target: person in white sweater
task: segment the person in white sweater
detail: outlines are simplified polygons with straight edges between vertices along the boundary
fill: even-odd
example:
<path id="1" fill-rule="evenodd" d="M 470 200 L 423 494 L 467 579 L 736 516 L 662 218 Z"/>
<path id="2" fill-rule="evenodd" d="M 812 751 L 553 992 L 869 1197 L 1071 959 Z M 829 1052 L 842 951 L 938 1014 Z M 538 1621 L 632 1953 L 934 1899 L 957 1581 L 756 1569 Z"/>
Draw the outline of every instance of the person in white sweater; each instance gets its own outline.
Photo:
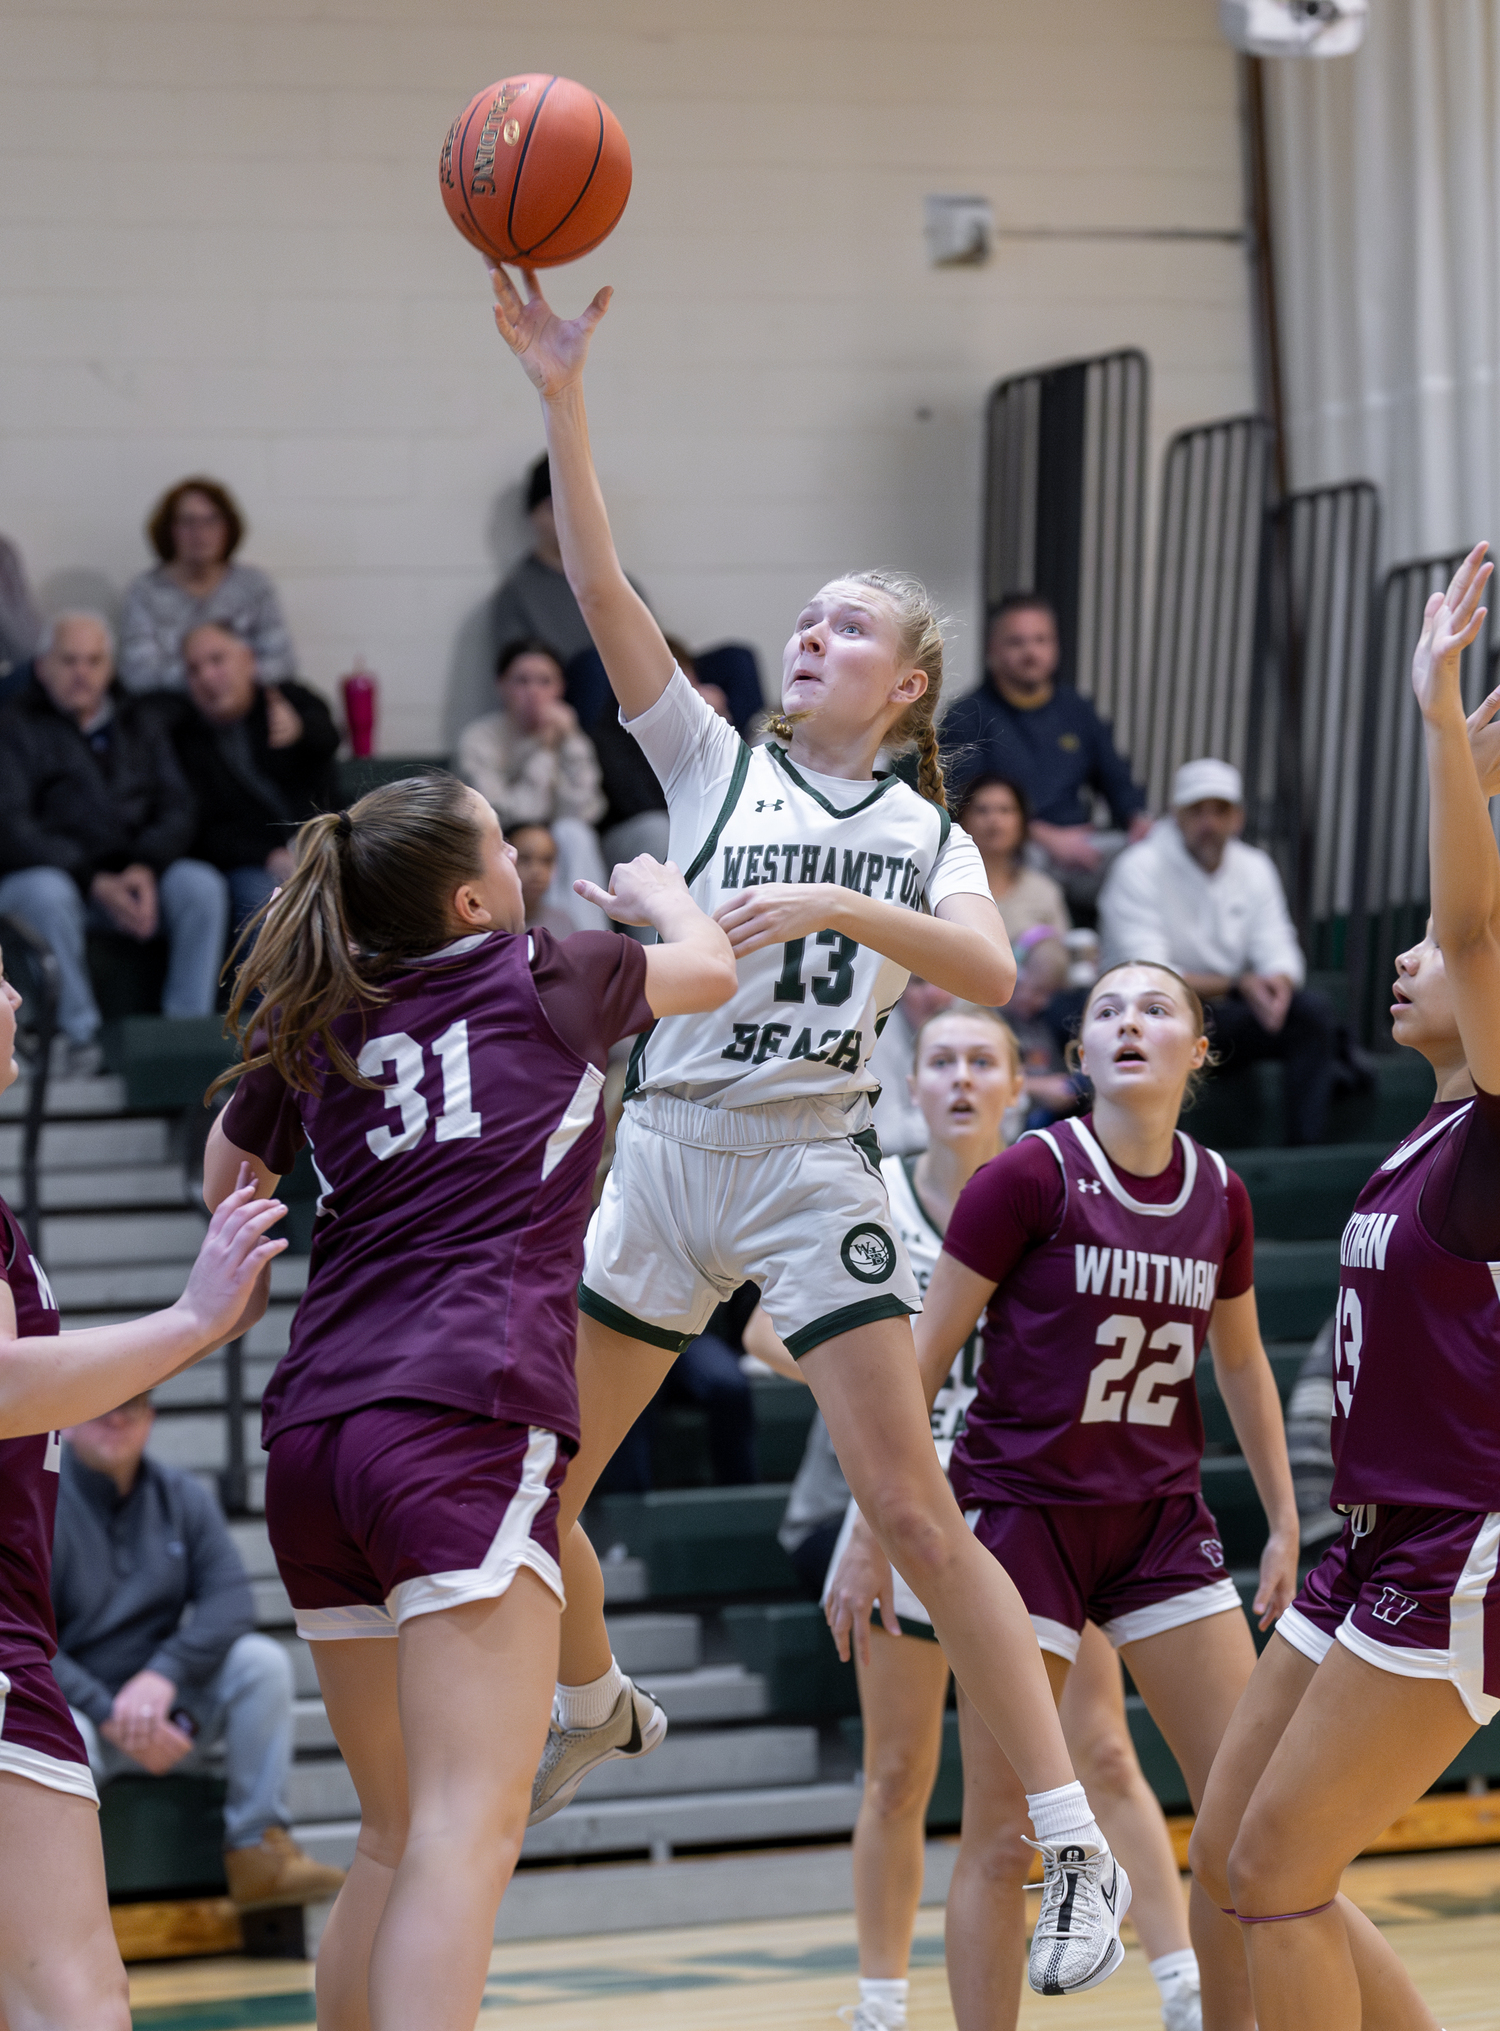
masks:
<path id="1" fill-rule="evenodd" d="M 1159 961 L 1175 969 L 1207 1003 L 1213 1043 L 1225 1067 L 1238 1069 L 1263 1058 L 1283 1063 L 1285 1138 L 1290 1145 L 1320 1142 L 1325 1136 L 1335 1047 L 1333 1009 L 1324 997 L 1305 988 L 1305 963 L 1276 866 L 1268 854 L 1243 842 L 1244 806 L 1241 773 L 1229 763 L 1207 758 L 1185 763 L 1174 776 L 1170 813 L 1116 859 L 1099 898 L 1102 966 L 1130 959 Z"/>

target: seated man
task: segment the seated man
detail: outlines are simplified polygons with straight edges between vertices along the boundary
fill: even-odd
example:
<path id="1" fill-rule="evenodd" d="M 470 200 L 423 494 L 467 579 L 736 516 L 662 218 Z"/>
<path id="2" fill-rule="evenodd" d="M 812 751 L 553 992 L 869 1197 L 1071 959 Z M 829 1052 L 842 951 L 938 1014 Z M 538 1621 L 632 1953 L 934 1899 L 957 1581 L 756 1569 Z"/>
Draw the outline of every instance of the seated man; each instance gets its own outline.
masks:
<path id="1" fill-rule="evenodd" d="M 86 931 L 94 927 L 145 942 L 165 929 L 170 953 L 162 1006 L 168 1016 L 202 1016 L 214 1011 L 229 902 L 224 876 L 203 861 L 189 857 L 199 814 L 156 709 L 127 693 L 114 677 L 112 631 L 98 614 L 61 615 L 45 628 L 33 679 L 0 714 L 0 912 L 12 912 L 48 943 L 57 959 L 66 1069 L 76 1074 L 97 1068 L 100 1018 L 86 964 Z"/>
<path id="2" fill-rule="evenodd" d="M 460 736 L 455 772 L 493 806 L 505 831 L 537 821 L 550 827 L 557 849 L 559 866 L 548 901 L 571 918 L 576 928 L 603 928 L 598 910 L 575 895 L 571 883 L 580 877 L 604 886 L 605 872 L 594 827 L 606 810 L 595 750 L 563 696 L 563 673 L 558 656 L 542 641 L 524 638 L 508 643 L 495 665 L 500 708 L 469 724 Z"/>
<path id="3" fill-rule="evenodd" d="M 96 1780 L 143 1771 L 156 1775 L 197 1760 L 222 1738 L 226 1757 L 225 1866 L 230 1893 L 241 1906 L 311 1903 L 336 1896 L 344 1872 L 311 1861 L 290 1838 L 284 1796 L 293 1748 L 293 1679 L 287 1651 L 255 1630 L 250 1585 L 216 1502 L 193 1475 L 144 1457 L 154 1418 L 149 1396 L 137 1397 L 107 1415 L 64 1431 L 52 1581 L 59 1645 L 52 1667 L 85 1742 Z"/>
<path id="4" fill-rule="evenodd" d="M 1304 989 L 1305 964 L 1275 865 L 1267 854 L 1239 839 L 1245 817 L 1240 773 L 1222 760 L 1204 759 L 1183 764 L 1173 780 L 1171 813 L 1117 859 L 1100 896 L 1101 962 L 1106 967 L 1124 959 L 1157 960 L 1173 967 L 1208 1004 L 1211 1041 L 1224 1064 L 1237 1068 L 1265 1058 L 1283 1061 L 1286 1140 L 1291 1145 L 1323 1141 L 1332 1082 L 1335 1041 L 1333 1011 L 1324 997 Z"/>
<path id="5" fill-rule="evenodd" d="M 258 682 L 254 648 L 224 623 L 206 623 L 190 631 L 183 644 L 187 696 L 176 712 L 172 729 L 176 752 L 200 805 L 194 853 L 223 872 L 229 883 L 232 925 L 236 930 L 291 872 L 290 838 L 297 826 L 317 812 L 337 808 L 337 784 L 332 766 L 340 738 L 328 707 L 315 691 L 289 678 L 265 687 Z"/>
<path id="6" fill-rule="evenodd" d="M 1041 595 L 1015 592 L 999 602 L 987 625 L 985 681 L 949 709 L 940 728 L 950 806 L 958 804 L 965 784 L 981 774 L 995 774 L 1024 788 L 1031 810 L 1029 834 L 1047 872 L 1061 883 L 1070 901 L 1086 910 L 1096 897 L 1107 863 L 1126 843 L 1143 837 L 1151 822 L 1144 811 L 1145 797 L 1092 704 L 1071 686 L 1055 684 L 1060 647 L 1054 610 Z M 1091 799 L 1096 792 L 1109 803 L 1113 830 L 1094 830 Z"/>
<path id="7" fill-rule="evenodd" d="M 601 824 L 601 843 L 607 869 L 645 852 L 664 862 L 668 856 L 669 828 L 665 793 L 642 749 L 621 721 L 619 706 L 606 686 L 605 703 L 588 729 L 598 760 L 607 809 Z M 680 639 L 667 635 L 666 644 L 690 683 L 720 717 L 730 718 L 727 698 L 719 685 L 701 682 L 691 653 Z"/>

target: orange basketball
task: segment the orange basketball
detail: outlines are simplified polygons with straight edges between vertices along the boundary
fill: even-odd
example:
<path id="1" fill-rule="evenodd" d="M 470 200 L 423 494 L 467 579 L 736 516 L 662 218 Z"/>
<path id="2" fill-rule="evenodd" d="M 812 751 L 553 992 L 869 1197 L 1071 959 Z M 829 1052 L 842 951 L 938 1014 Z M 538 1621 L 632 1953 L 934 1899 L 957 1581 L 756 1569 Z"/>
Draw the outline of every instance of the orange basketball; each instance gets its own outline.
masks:
<path id="1" fill-rule="evenodd" d="M 567 78 L 543 74 L 525 74 L 502 80 L 478 93 L 450 128 L 440 157 L 440 182 L 446 210 L 462 234 L 490 259 L 544 268 L 572 261 L 601 243 L 618 222 L 628 199 L 632 176 L 629 146 L 615 115 L 591 90 Z"/>

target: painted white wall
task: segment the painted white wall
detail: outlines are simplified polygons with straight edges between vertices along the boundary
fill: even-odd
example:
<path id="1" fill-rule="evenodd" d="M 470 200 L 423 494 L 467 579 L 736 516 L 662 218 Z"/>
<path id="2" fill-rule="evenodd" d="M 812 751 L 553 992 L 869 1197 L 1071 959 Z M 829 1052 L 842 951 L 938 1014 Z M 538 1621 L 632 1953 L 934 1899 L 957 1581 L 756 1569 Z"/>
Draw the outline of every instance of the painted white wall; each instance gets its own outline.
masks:
<path id="1" fill-rule="evenodd" d="M 243 555 L 277 577 L 307 677 L 328 687 L 360 651 L 383 678 L 385 749 L 435 748 L 454 663 L 474 654 L 476 608 L 524 542 L 516 482 L 542 441 L 535 399 L 488 324 L 486 277 L 441 210 L 435 166 L 447 122 L 479 86 L 510 71 L 558 69 L 593 85 L 620 115 L 635 153 L 635 193 L 614 238 L 551 285 L 569 309 L 608 279 L 619 291 L 594 353 L 590 396 L 597 453 L 622 555 L 667 624 L 694 640 L 748 638 L 771 666 L 805 592 L 839 567 L 886 562 L 923 573 L 961 621 L 952 669 L 965 686 L 974 671 L 982 401 L 997 377 L 1051 359 L 1134 342 L 1152 358 L 1155 436 L 1251 400 L 1244 256 L 1230 243 L 1188 239 L 1003 237 L 988 268 L 934 273 L 924 264 L 921 199 L 930 191 L 983 192 L 1007 229 L 1236 229 L 1242 215 L 1235 75 L 1206 0 L 687 0 L 8 0 L 0 11 L 0 518 L 53 606 L 98 574 L 117 591 L 148 561 L 140 525 L 158 492 L 186 470 L 207 469 L 235 488 L 253 528 Z"/>

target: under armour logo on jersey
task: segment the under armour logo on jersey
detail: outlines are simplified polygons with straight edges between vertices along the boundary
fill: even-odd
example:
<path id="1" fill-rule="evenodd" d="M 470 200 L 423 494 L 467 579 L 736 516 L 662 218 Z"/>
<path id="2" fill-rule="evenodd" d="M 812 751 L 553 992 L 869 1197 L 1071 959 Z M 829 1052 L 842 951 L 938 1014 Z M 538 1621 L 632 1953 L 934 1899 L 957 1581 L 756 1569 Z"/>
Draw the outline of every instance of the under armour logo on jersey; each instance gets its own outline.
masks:
<path id="1" fill-rule="evenodd" d="M 1200 1541 L 1199 1549 L 1213 1568 L 1222 1569 L 1225 1564 L 1224 1550 L 1220 1540 L 1213 1538 Z"/>
<path id="2" fill-rule="evenodd" d="M 1102 1193 L 1102 1185 L 1098 1180 L 1084 1179 L 1078 1179 L 1078 1186 L 1081 1193 L 1087 1194 L 1091 1193 L 1097 1196 Z"/>
<path id="3" fill-rule="evenodd" d="M 784 800 L 778 798 L 773 802 L 763 799 L 757 800 L 755 807 L 757 813 L 763 812 L 768 808 L 775 812 L 779 812 L 784 806 Z"/>
<path id="4" fill-rule="evenodd" d="M 1371 1611 L 1375 1619 L 1391 1624 L 1399 1623 L 1403 1618 L 1415 1611 L 1419 1604 L 1416 1600 L 1406 1596 L 1389 1586 L 1382 1588 L 1381 1598 Z"/>

